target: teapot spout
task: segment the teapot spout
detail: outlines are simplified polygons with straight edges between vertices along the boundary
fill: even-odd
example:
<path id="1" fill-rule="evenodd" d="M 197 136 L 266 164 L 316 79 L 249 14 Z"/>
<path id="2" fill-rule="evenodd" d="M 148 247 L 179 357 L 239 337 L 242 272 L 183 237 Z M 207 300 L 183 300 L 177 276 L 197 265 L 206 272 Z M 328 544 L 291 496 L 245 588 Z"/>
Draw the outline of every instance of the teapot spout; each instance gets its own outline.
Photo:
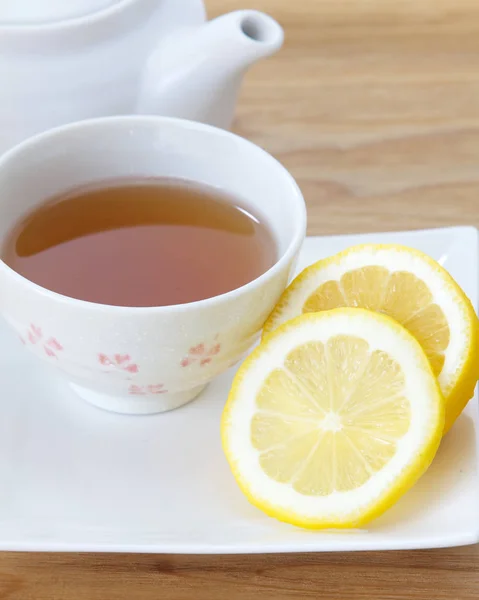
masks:
<path id="1" fill-rule="evenodd" d="M 284 35 L 281 26 L 270 16 L 255 10 L 244 10 L 233 12 L 214 19 L 197 29 L 184 31 L 172 36 L 152 53 L 145 70 L 137 107 L 139 113 L 180 117 L 203 122 L 229 129 L 233 118 L 236 101 L 242 78 L 247 68 L 260 59 L 271 55 L 281 47 Z"/>

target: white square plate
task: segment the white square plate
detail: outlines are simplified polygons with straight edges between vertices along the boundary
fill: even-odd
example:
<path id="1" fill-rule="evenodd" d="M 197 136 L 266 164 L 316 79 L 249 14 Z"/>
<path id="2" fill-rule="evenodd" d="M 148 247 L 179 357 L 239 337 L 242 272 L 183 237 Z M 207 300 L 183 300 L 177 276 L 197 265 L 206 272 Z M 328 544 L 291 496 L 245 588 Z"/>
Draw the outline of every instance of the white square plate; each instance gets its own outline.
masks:
<path id="1" fill-rule="evenodd" d="M 472 400 L 443 443 L 431 469 L 399 503 L 367 529 L 341 532 L 308 532 L 270 519 L 248 503 L 234 482 L 220 447 L 219 420 L 233 374 L 229 372 L 214 382 L 198 400 L 181 409 L 163 415 L 135 417 L 107 413 L 85 404 L 24 351 L 15 337 L 2 326 L 0 330 L 0 373 L 2 384 L 0 435 L 0 550 L 110 551 L 184 553 L 237 553 L 396 549 L 449 546 L 476 543 L 479 538 L 479 500 L 477 469 L 478 424 L 477 399 Z M 427 252 L 449 270 L 477 307 L 477 230 L 464 227 L 416 232 L 309 238 L 304 245 L 300 267 L 353 244 L 364 242 L 399 242 Z"/>

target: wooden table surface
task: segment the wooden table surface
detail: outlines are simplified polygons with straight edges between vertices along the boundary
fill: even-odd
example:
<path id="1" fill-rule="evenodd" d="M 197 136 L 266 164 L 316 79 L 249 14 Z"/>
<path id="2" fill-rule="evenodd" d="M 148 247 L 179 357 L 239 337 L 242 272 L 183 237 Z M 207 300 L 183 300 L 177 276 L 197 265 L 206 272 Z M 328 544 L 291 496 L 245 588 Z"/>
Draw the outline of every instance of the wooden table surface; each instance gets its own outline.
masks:
<path id="1" fill-rule="evenodd" d="M 208 0 L 207 4 L 211 16 L 248 5 L 269 11 L 285 26 L 287 41 L 283 52 L 255 67 L 246 78 L 235 129 L 273 153 L 289 168 L 300 184 L 309 206 L 309 234 L 357 232 L 479 223 L 479 2 L 475 0 L 254 0 Z M 479 598 L 479 546 L 428 551 L 208 557 L 120 555 L 0 554 L 0 600 L 141 600 L 145 599 L 178 600 L 277 600 L 306 598 L 384 600 L 413 599 L 458 600 Z"/>

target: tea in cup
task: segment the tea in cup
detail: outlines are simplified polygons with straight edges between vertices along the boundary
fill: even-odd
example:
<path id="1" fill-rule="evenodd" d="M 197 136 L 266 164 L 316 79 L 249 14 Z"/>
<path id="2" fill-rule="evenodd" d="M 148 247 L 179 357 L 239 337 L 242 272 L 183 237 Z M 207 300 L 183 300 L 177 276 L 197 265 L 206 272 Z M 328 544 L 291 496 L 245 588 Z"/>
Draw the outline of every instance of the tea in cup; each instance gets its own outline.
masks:
<path id="1" fill-rule="evenodd" d="M 259 277 L 276 262 L 276 245 L 272 233 L 262 219 L 241 206 L 241 200 L 221 193 L 213 187 L 178 178 L 147 177 L 143 178 L 120 178 L 80 187 L 49 199 L 29 213 L 11 230 L 3 246 L 2 257 L 6 264 L 29 280 L 50 290 L 74 298 L 107 305 L 135 307 L 183 304 L 205 299 L 231 291 Z"/>

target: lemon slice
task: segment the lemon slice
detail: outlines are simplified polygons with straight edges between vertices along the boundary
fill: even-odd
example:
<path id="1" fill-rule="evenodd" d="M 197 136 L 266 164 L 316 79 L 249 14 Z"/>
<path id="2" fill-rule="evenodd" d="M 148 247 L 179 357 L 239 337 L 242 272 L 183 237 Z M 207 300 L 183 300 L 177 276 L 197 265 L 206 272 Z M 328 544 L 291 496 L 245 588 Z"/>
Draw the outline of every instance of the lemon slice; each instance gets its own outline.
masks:
<path id="1" fill-rule="evenodd" d="M 372 312 L 347 308 L 301 316 L 282 326 L 264 340 L 245 361 L 236 376 L 223 415 L 221 425 L 223 448 L 237 482 L 251 502 L 270 515 L 292 524 L 315 528 L 360 526 L 382 513 L 413 485 L 430 464 L 439 445 L 444 424 L 444 400 L 427 358 L 415 338 L 391 318 Z"/>
<path id="2" fill-rule="evenodd" d="M 264 332 L 268 333 L 287 320 L 302 314 L 346 306 L 364 308 L 389 315 L 409 330 L 420 343 L 429 359 L 446 401 L 446 417 L 445 432 L 449 429 L 472 396 L 479 376 L 479 322 L 470 301 L 445 269 L 427 255 L 411 248 L 395 245 L 363 245 L 353 247 L 332 257 L 319 261 L 304 270 L 292 283 L 284 293 L 265 325 Z"/>

